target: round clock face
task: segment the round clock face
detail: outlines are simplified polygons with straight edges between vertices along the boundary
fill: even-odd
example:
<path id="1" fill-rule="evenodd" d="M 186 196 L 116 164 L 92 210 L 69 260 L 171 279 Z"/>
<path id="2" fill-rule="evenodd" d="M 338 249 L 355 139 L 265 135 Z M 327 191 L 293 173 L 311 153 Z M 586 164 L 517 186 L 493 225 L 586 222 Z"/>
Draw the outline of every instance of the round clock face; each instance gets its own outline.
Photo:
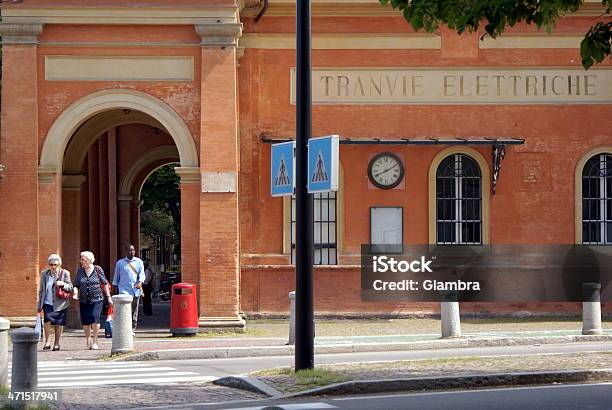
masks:
<path id="1" fill-rule="evenodd" d="M 404 176 L 404 167 L 400 158 L 396 154 L 386 152 L 378 154 L 370 161 L 368 169 L 368 175 L 371 182 L 377 187 L 383 189 L 390 189 L 395 187 L 400 184 Z"/>

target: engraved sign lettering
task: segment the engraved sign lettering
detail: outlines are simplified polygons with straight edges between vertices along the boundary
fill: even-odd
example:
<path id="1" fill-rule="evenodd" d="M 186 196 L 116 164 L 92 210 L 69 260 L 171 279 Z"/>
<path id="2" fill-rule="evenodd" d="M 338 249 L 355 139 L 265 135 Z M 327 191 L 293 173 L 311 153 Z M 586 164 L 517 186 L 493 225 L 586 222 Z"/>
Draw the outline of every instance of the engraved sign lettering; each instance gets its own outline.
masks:
<path id="1" fill-rule="evenodd" d="M 550 68 L 508 69 L 481 68 L 443 69 L 414 68 L 406 69 L 312 69 L 312 100 L 314 104 L 519 104 L 612 103 L 612 68 L 603 67 L 587 71 L 580 68 Z M 291 103 L 295 104 L 295 69 L 291 68 Z"/>

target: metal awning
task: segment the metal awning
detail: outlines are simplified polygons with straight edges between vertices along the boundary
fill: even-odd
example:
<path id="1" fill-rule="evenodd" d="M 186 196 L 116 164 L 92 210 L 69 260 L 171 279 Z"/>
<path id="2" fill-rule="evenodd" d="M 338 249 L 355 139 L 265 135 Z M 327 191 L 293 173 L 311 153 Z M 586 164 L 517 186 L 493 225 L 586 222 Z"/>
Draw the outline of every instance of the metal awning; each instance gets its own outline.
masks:
<path id="1" fill-rule="evenodd" d="M 492 146 L 497 145 L 520 145 L 524 144 L 525 140 L 521 138 L 503 137 L 492 137 L 438 138 L 405 138 L 393 139 L 371 138 L 352 138 L 340 137 L 340 144 L 355 145 L 446 145 L 488 145 Z M 261 135 L 261 142 L 271 144 L 292 141 L 294 138 L 278 138 Z"/>
<path id="2" fill-rule="evenodd" d="M 450 146 L 463 145 L 492 146 L 492 159 L 493 169 L 491 175 L 491 190 L 494 195 L 499 180 L 501 161 L 505 157 L 507 145 L 521 145 L 525 143 L 524 138 L 502 137 L 473 137 L 451 138 L 401 138 L 397 139 L 367 138 L 352 138 L 342 137 L 339 142 L 340 144 L 351 145 L 446 145 Z M 271 144 L 286 142 L 294 140 L 293 138 L 278 138 L 262 135 L 260 136 L 262 143 Z"/>

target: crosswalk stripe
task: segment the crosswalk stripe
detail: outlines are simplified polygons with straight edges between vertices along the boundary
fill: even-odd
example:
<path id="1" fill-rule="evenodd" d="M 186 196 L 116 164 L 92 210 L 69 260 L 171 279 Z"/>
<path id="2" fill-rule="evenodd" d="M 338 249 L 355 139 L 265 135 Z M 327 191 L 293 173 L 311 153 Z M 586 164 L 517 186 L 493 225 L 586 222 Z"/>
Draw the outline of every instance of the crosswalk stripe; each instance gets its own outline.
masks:
<path id="1" fill-rule="evenodd" d="M 176 376 L 174 377 L 157 377 L 138 379 L 124 379 L 100 380 L 86 381 L 79 383 L 70 383 L 69 387 L 67 384 L 61 381 L 42 383 L 39 384 L 39 388 L 70 388 L 87 386 L 110 385 L 115 385 L 120 384 L 124 385 L 141 384 L 165 383 L 186 382 L 209 382 L 217 379 L 217 377 L 209 376 Z"/>
<path id="2" fill-rule="evenodd" d="M 160 366 L 150 363 L 108 362 L 74 361 L 39 362 L 38 373 L 38 387 L 42 389 L 59 388 L 58 389 L 106 385 L 115 385 L 152 384 L 161 385 L 176 384 L 188 382 L 209 382 L 217 379 L 217 377 L 203 375 L 190 371 L 180 371 L 174 367 Z M 9 384 L 11 377 L 11 372 L 9 372 Z"/>
<path id="3" fill-rule="evenodd" d="M 107 374 L 105 375 L 76 376 L 70 377 L 62 377 L 59 379 L 56 377 L 39 378 L 38 380 L 40 384 L 47 384 L 48 382 L 63 381 L 68 381 L 72 382 L 75 381 L 78 385 L 80 380 L 100 380 L 111 379 L 118 380 L 122 379 L 126 382 L 130 382 L 133 375 L 109 375 Z M 173 371 L 159 374 L 147 375 L 147 377 L 162 377 L 179 376 L 198 375 L 198 373 L 190 372 L 186 372 Z"/>
<path id="4" fill-rule="evenodd" d="M 152 370 L 159 371 L 176 370 L 171 367 L 148 367 L 146 368 L 137 368 L 133 369 L 129 368 L 120 368 L 118 369 L 114 368 L 92 369 L 61 371 L 56 372 L 42 371 L 37 372 L 39 376 L 54 376 L 63 378 L 67 375 L 88 374 L 118 373 L 147 372 Z"/>

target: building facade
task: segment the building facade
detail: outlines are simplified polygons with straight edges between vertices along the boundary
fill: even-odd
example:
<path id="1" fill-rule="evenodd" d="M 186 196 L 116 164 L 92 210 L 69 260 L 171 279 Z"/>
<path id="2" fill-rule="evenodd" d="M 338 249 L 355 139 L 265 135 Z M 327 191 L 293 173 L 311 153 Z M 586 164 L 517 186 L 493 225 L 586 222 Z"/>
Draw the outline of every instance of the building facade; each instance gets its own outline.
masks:
<path id="1" fill-rule="evenodd" d="M 148 175 L 164 164 L 176 163 L 181 182 L 181 279 L 197 285 L 201 327 L 243 327 L 242 314 L 287 314 L 287 295 L 294 287 L 293 249 L 294 215 L 291 199 L 270 197 L 270 143 L 295 137 L 295 3 L 289 0 L 249 1 L 240 6 L 226 0 L 76 1 L 27 0 L 2 5 L 2 95 L 0 209 L 0 315 L 28 323 L 35 315 L 37 279 L 49 253 L 60 252 L 66 268 L 75 272 L 80 250 L 90 249 L 108 272 L 126 244 L 138 241 L 140 190 Z M 603 11 L 596 1 L 560 21 L 551 36 L 522 25 L 497 39 L 479 40 L 479 32 L 460 36 L 444 27 L 434 34 L 414 33 L 400 14 L 373 1 L 314 0 L 312 5 L 313 136 L 339 134 L 341 171 L 339 192 L 315 196 L 315 310 L 321 314 L 435 314 L 437 304 L 361 302 L 359 246 L 370 241 L 449 244 L 568 243 L 612 244 L 612 67 L 609 62 L 585 72 L 580 65 L 579 40 Z M 578 304 L 465 304 L 466 311 L 509 313 L 520 311 L 578 312 Z M 381 175 L 388 163 L 394 167 L 388 175 Z"/>

